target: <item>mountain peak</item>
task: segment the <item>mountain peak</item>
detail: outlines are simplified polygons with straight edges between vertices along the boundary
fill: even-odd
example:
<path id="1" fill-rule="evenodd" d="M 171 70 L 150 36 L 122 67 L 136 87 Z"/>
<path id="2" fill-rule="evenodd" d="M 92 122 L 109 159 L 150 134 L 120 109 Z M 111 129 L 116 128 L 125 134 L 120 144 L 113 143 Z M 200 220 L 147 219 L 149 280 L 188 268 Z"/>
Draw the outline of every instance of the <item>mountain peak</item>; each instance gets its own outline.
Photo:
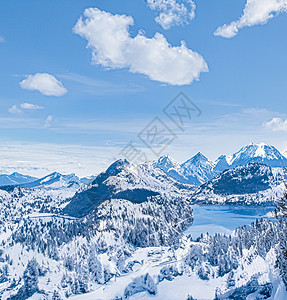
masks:
<path id="1" fill-rule="evenodd" d="M 112 176 L 116 176 L 121 172 L 126 169 L 130 166 L 130 163 L 125 159 L 118 159 L 109 166 L 106 171 L 103 172 L 98 175 L 92 182 L 92 184 L 100 184 L 104 181 L 109 177 Z"/>
<path id="2" fill-rule="evenodd" d="M 162 156 L 158 158 L 157 163 L 160 164 L 165 163 L 169 163 L 173 165 L 179 164 L 178 163 L 178 162 L 172 158 L 169 154 Z"/>
<path id="3" fill-rule="evenodd" d="M 159 159 L 153 163 L 153 166 L 162 170 L 167 173 L 172 170 L 176 170 L 180 168 L 180 164 L 175 160 L 168 154 L 160 157 L 159 158 Z"/>
<path id="4" fill-rule="evenodd" d="M 167 155 L 164 155 L 158 158 L 158 161 L 171 160 L 173 160 L 169 154 L 165 154 Z"/>
<path id="5" fill-rule="evenodd" d="M 197 159 L 201 159 L 208 160 L 207 157 L 200 152 L 199 152 L 192 158 Z"/>
<path id="6" fill-rule="evenodd" d="M 108 173 L 116 171 L 118 171 L 122 170 L 127 167 L 131 165 L 130 164 L 126 159 L 119 159 L 117 160 L 108 167 L 107 171 Z"/>
<path id="7" fill-rule="evenodd" d="M 280 167 L 287 166 L 287 160 L 274 146 L 263 143 L 251 143 L 243 147 L 235 153 L 227 157 L 227 163 L 233 167 L 241 165 L 245 165 L 250 162 L 256 162 L 263 163 L 269 166 L 276 167 Z"/>
<path id="8" fill-rule="evenodd" d="M 184 162 L 181 166 L 187 166 L 197 164 L 195 165 L 200 164 L 204 163 L 202 164 L 211 163 L 206 156 L 205 156 L 200 152 L 199 152 L 191 158 Z"/>

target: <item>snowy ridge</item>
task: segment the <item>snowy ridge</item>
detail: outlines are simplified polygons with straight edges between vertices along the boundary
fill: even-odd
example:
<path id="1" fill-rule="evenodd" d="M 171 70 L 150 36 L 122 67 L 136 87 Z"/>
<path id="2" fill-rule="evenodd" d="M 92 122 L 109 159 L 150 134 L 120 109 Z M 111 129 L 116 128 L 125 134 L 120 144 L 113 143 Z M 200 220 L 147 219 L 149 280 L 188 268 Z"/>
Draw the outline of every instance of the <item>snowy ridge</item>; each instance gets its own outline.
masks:
<path id="1" fill-rule="evenodd" d="M 181 182 L 190 184 L 195 185 L 200 185 L 212 178 L 218 173 L 214 169 L 214 163 L 208 160 L 203 154 L 199 152 L 193 157 L 185 162 L 180 164 L 167 155 L 167 156 L 160 157 L 157 161 L 153 163 L 153 166 L 162 170 L 170 176 L 177 180 Z"/>
<path id="2" fill-rule="evenodd" d="M 237 152 L 231 155 L 227 156 L 228 157 L 224 156 L 216 163 L 220 164 L 222 159 L 226 159 L 226 161 L 231 168 L 248 164 L 248 163 L 253 162 L 262 163 L 268 166 L 273 167 L 287 167 L 287 159 L 273 146 L 262 143 L 258 144 L 252 143 L 243 147 Z"/>
<path id="3" fill-rule="evenodd" d="M 0 186 L 15 185 L 17 185 L 31 182 L 37 180 L 37 178 L 31 176 L 25 175 L 20 174 L 20 173 L 15 172 L 9 175 L 3 174 L 0 175 Z"/>
<path id="4" fill-rule="evenodd" d="M 42 178 L 29 183 L 23 184 L 22 183 L 21 187 L 28 188 L 39 188 L 41 187 L 54 189 L 61 188 L 66 188 L 72 186 L 73 184 L 77 185 L 81 185 L 80 179 L 74 174 L 63 175 L 57 172 L 54 172 Z"/>
<path id="5" fill-rule="evenodd" d="M 209 161 L 203 154 L 199 152 L 193 157 L 182 164 L 181 167 L 183 168 L 183 172 L 184 176 L 188 179 L 188 182 L 194 181 L 196 185 L 199 185 L 207 181 L 215 176 L 214 167 L 214 163 Z"/>
<path id="6" fill-rule="evenodd" d="M 208 204 L 214 204 L 218 205 L 227 204 L 262 205 L 275 205 L 279 199 L 283 197 L 285 190 L 284 180 L 286 179 L 286 170 L 282 168 L 273 168 L 257 163 L 251 163 L 246 166 L 240 166 L 233 169 L 227 170 L 213 179 L 202 185 L 192 196 L 193 203 Z"/>
<path id="7" fill-rule="evenodd" d="M 273 146 L 262 143 L 258 144 L 252 143 L 243 147 L 235 153 L 228 156 L 222 154 L 216 161 L 210 161 L 200 152 L 185 162 L 181 164 L 174 160 L 168 155 L 161 157 L 153 163 L 153 166 L 159 168 L 172 177 L 181 182 L 199 186 L 223 172 L 224 170 L 246 165 L 249 163 L 261 163 L 271 167 L 287 167 L 287 158 L 282 154 Z"/>

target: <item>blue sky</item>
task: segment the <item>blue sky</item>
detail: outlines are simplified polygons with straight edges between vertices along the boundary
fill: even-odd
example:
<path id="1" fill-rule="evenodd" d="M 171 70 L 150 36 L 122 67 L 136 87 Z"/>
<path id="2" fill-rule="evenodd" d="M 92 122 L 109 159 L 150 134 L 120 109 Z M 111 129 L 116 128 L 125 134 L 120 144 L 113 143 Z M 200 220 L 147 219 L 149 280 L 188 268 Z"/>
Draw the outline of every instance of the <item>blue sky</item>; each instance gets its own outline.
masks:
<path id="1" fill-rule="evenodd" d="M 1 19 L 0 24 L 0 135 L 2 142 L 0 152 L 5 161 L 2 171 L 18 169 L 37 174 L 36 166 L 43 173 L 57 168 L 63 172 L 75 171 L 81 175 L 97 172 L 109 164 L 130 140 L 136 140 L 138 148 L 145 147 L 137 139 L 137 134 L 156 116 L 164 118 L 162 110 L 181 90 L 202 110 L 202 115 L 190 122 L 183 132 L 176 132 L 179 138 L 162 153 L 170 153 L 176 160 L 183 161 L 200 151 L 213 160 L 221 154 L 228 154 L 250 142 L 264 142 L 276 145 L 281 152 L 287 149 L 286 130 L 287 60 L 286 56 L 287 42 L 286 34 L 287 18 L 283 10 L 270 20 L 261 19 L 256 23 L 241 29 L 243 22 L 237 24 L 238 35 L 226 37 L 226 33 L 214 34 L 217 28 L 240 18 L 247 1 L 196 1 L 195 17 L 183 25 L 177 24 L 165 30 L 155 19 L 160 11 L 151 9 L 144 0 L 98 0 L 24 1 L 6 0 L 0 2 Z M 152 79 L 150 75 L 129 72 L 129 67 L 111 69 L 99 64 L 92 64 L 92 49 L 86 49 L 87 40 L 74 32 L 73 28 L 86 9 L 90 7 L 109 12 L 113 18 L 115 14 L 131 16 L 134 20 L 134 26 L 129 26 L 130 40 L 137 36 L 139 29 L 146 39 L 151 39 L 157 32 L 164 35 L 171 47 L 179 47 L 183 39 L 187 48 L 198 53 L 208 65 L 209 72 L 199 72 L 199 79 L 185 85 L 172 85 L 173 78 L 180 69 L 176 64 L 169 66 L 168 82 Z M 37 73 L 51 74 L 67 92 L 60 96 L 47 96 L 39 91 L 21 87 L 20 82 Z M 42 161 L 46 156 L 51 164 Z M 28 109 L 26 103 L 35 105 Z"/>

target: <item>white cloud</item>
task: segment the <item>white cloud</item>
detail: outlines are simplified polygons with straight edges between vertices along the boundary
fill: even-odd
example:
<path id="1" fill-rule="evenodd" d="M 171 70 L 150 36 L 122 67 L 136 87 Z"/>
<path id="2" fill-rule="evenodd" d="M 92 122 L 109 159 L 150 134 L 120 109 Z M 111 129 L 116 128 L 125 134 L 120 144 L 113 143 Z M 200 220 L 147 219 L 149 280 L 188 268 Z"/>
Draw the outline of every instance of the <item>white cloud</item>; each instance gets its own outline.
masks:
<path id="1" fill-rule="evenodd" d="M 54 119 L 53 116 L 49 115 L 46 119 L 44 123 L 44 128 L 48 128 L 51 127 L 52 123 Z"/>
<path id="2" fill-rule="evenodd" d="M 16 105 L 14 105 L 8 109 L 9 112 L 13 114 L 18 114 L 23 112 L 23 110 L 37 110 L 45 108 L 36 104 L 28 103 L 23 103 L 19 105 L 19 107 Z"/>
<path id="3" fill-rule="evenodd" d="M 159 15 L 155 19 L 156 22 L 161 25 L 164 29 L 168 29 L 174 26 L 189 24 L 191 20 L 195 17 L 195 7 L 196 9 L 195 3 L 191 0 L 147 0 L 147 5 L 153 10 L 159 11 Z"/>
<path id="4" fill-rule="evenodd" d="M 18 108 L 17 105 L 14 105 L 8 109 L 8 113 L 9 112 L 12 114 L 18 114 L 22 112 L 21 109 Z"/>
<path id="5" fill-rule="evenodd" d="M 37 73 L 34 75 L 28 75 L 27 78 L 20 82 L 20 86 L 24 89 L 32 90 L 36 90 L 40 91 L 43 95 L 50 96 L 61 96 L 67 93 L 67 91 L 64 87 L 62 83 L 53 76 L 49 74 L 45 73 Z"/>
<path id="6" fill-rule="evenodd" d="M 231 38 L 235 36 L 241 28 L 245 27 L 249 27 L 260 24 L 264 24 L 268 22 L 272 18 L 282 12 L 287 12 L 287 0 L 247 0 L 243 13 L 239 20 L 231 22 L 230 24 L 226 24 L 220 27 L 215 31 L 214 35 L 223 37 L 227 38 Z"/>
<path id="7" fill-rule="evenodd" d="M 43 109 L 43 107 L 36 104 L 28 103 L 23 103 L 19 106 L 23 109 L 32 110 L 36 110 Z"/>
<path id="8" fill-rule="evenodd" d="M 195 52 L 187 48 L 183 41 L 180 47 L 174 47 L 170 45 L 162 34 L 156 33 L 153 38 L 147 38 L 141 31 L 133 39 L 128 32 L 129 26 L 134 25 L 134 21 L 132 17 L 124 15 L 113 15 L 95 8 L 89 8 L 84 11 L 84 16 L 79 19 L 74 28 L 74 32 L 84 38 L 88 41 L 88 47 L 92 49 L 92 59 L 93 63 L 101 65 L 107 68 L 129 68 L 130 72 L 144 74 L 153 80 L 174 85 L 185 85 L 199 79 L 200 73 L 208 71 L 208 66 L 202 56 Z"/>
<path id="9" fill-rule="evenodd" d="M 1 35 L 0 37 L 0 43 L 4 43 L 5 40 L 4 39 Z"/>
<path id="10" fill-rule="evenodd" d="M 278 117 L 276 117 L 271 120 L 265 123 L 264 124 L 265 127 L 270 130 L 275 131 L 287 131 L 287 119 L 285 119 L 285 120 Z"/>

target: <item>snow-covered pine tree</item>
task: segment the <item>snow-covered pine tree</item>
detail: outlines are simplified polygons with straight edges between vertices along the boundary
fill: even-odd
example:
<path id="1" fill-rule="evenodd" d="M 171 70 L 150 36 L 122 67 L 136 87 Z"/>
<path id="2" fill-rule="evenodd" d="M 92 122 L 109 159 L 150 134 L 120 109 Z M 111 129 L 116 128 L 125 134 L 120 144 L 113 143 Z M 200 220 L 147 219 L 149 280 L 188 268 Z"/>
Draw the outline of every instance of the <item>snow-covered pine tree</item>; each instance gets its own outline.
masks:
<path id="1" fill-rule="evenodd" d="M 287 289 L 287 192 L 284 197 L 280 200 L 276 209 L 276 215 L 278 222 L 278 230 L 279 246 L 277 249 L 278 265 L 280 269 L 282 278 L 284 283 Z"/>

